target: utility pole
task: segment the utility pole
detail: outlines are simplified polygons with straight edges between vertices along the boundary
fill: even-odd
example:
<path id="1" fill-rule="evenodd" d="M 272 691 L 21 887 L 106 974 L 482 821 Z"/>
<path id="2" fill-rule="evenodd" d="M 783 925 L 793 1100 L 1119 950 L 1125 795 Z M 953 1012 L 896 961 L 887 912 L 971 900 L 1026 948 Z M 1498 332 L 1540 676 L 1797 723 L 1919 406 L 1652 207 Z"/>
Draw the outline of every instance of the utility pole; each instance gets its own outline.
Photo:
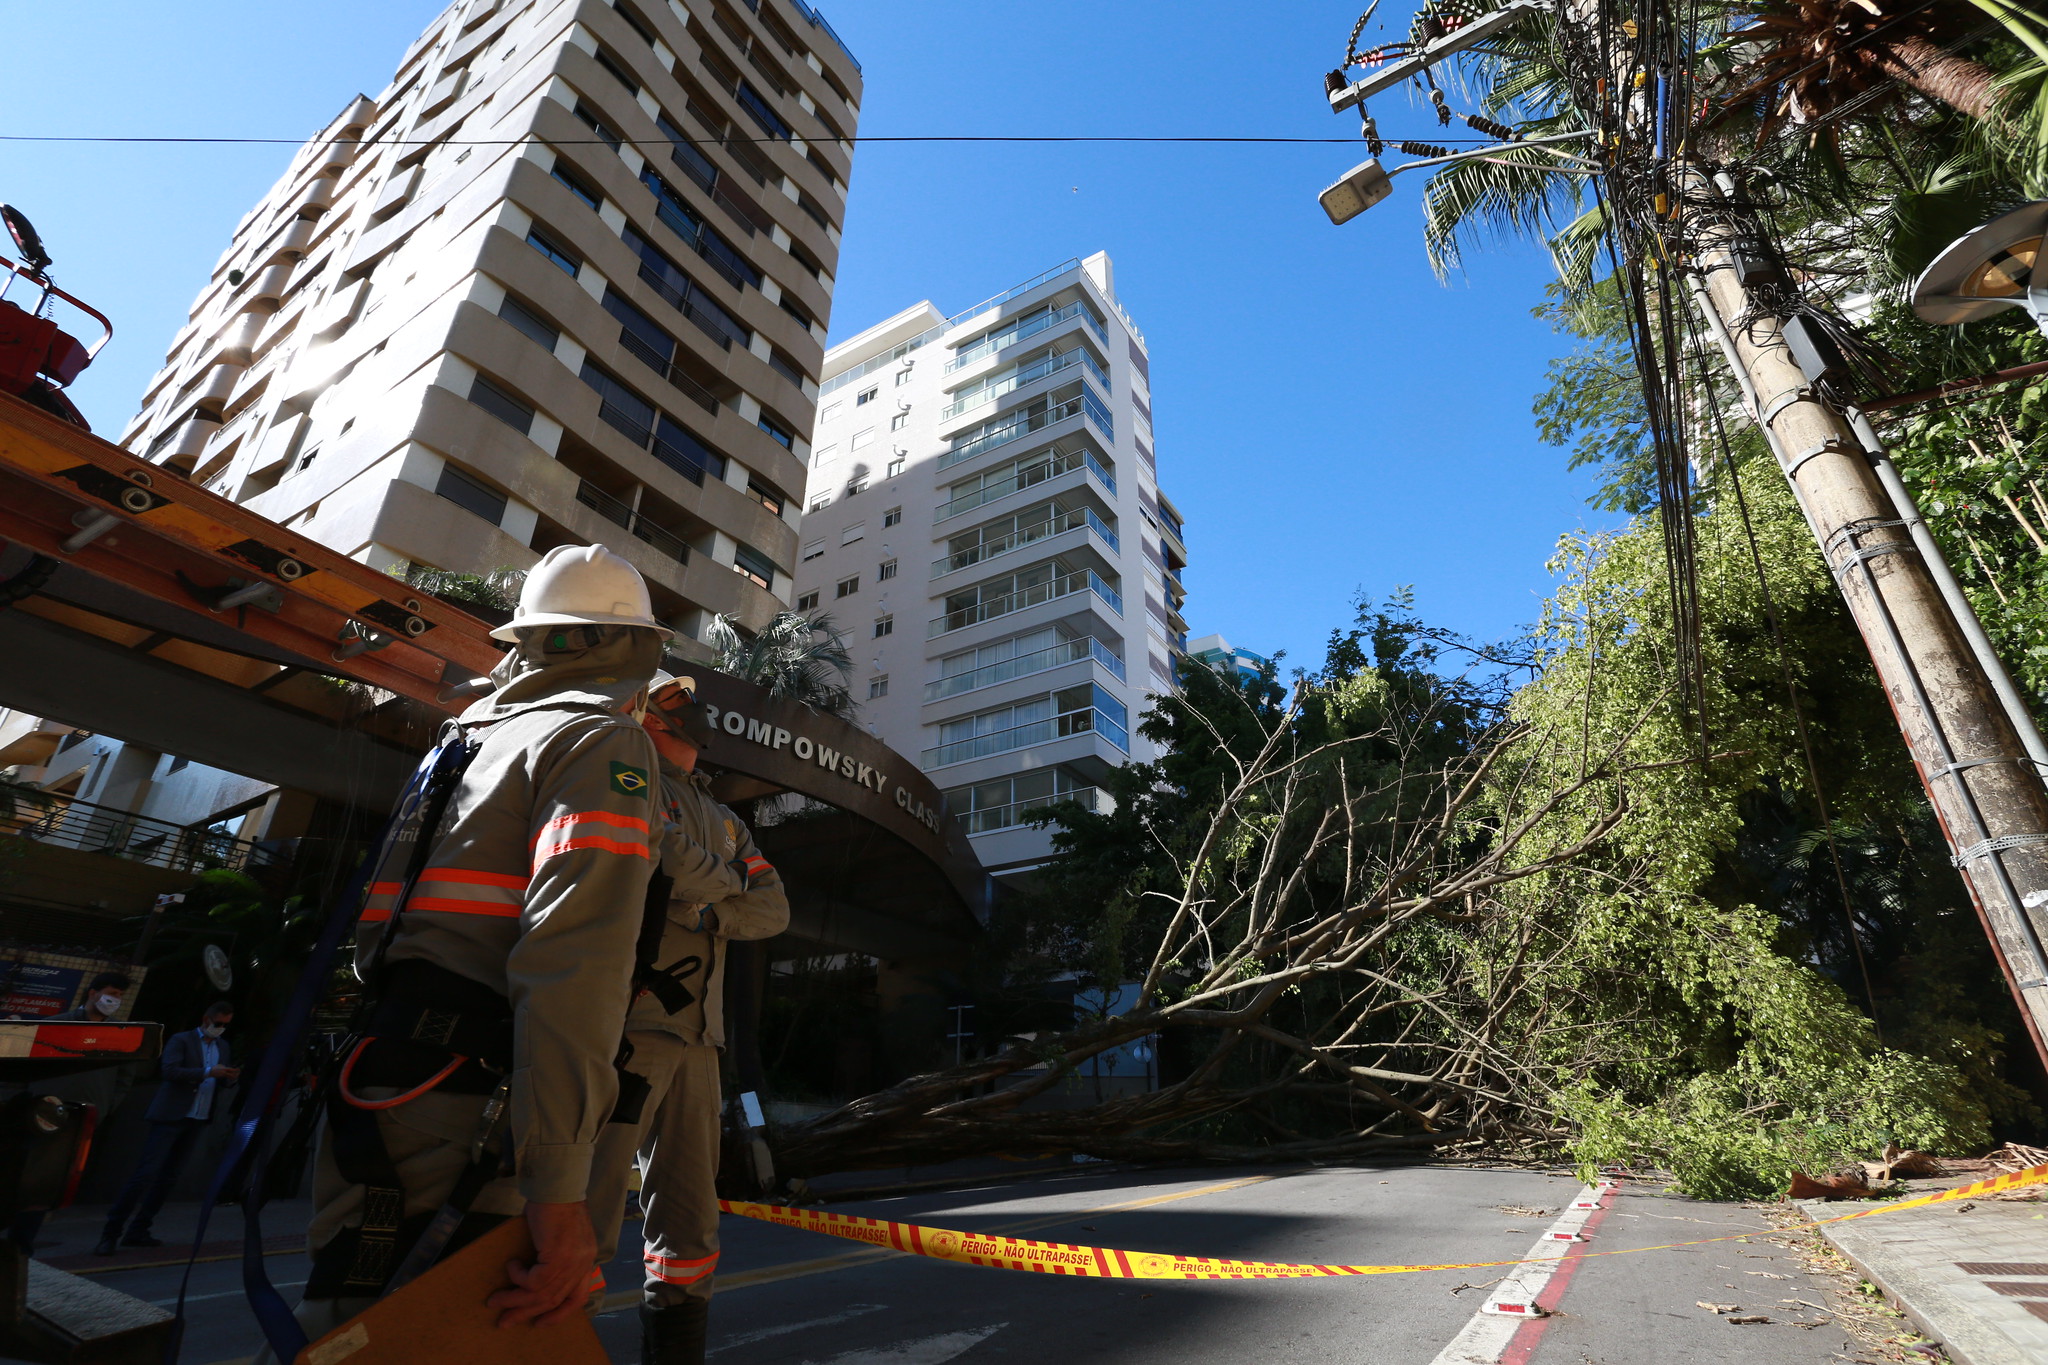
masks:
<path id="1" fill-rule="evenodd" d="M 1692 292 L 1808 522 L 1868 649 L 1921 779 L 2041 1058 L 2048 1059 L 2048 788 L 2043 785 L 2041 741 L 2011 680 L 1994 654 L 1873 428 L 1853 406 L 1831 404 L 1801 369 L 1785 339 L 1783 323 L 1742 284 L 1735 255 L 1749 243 L 1738 219 L 1742 191 L 1727 175 L 1684 164 L 1673 169 L 1683 203 L 1691 210 Z"/>

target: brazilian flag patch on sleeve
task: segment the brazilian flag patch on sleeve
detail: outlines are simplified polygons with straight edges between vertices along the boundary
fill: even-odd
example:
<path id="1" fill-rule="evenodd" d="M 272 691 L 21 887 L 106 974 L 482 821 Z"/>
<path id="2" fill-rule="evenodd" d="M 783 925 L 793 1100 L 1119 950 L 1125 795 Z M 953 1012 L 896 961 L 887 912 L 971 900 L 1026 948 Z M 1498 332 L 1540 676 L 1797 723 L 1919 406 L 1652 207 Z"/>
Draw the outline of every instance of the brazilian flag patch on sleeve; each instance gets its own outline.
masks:
<path id="1" fill-rule="evenodd" d="M 645 794 L 649 789 L 648 773 L 643 769 L 614 761 L 610 765 L 610 785 L 612 790 L 625 795 L 637 797 Z"/>

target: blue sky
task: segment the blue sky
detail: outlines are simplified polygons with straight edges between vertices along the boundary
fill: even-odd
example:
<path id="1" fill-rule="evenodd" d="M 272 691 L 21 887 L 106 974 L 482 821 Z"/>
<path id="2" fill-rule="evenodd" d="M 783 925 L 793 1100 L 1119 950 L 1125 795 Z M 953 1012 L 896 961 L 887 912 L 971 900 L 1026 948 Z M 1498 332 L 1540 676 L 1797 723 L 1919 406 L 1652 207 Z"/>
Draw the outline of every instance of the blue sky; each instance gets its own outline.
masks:
<path id="1" fill-rule="evenodd" d="M 1310 664 L 1354 596 L 1411 584 L 1428 619 L 1485 638 L 1530 622 L 1550 581 L 1542 566 L 1559 534 L 1603 519 L 1583 504 L 1590 483 L 1534 438 L 1529 402 L 1565 341 L 1529 315 L 1548 273 L 1541 251 L 1517 245 L 1472 253 L 1466 275 L 1439 284 L 1420 248 L 1419 175 L 1397 180 L 1395 196 L 1341 230 L 1328 225 L 1314 194 L 1364 155 L 1358 146 L 1169 146 L 868 143 L 857 154 L 833 322 L 842 337 L 925 297 L 950 313 L 1071 256 L 1110 251 L 1121 298 L 1150 343 L 1161 482 L 1188 518 L 1190 626 Z M 1118 0 L 1035 0 L 1005 5 L 914 0 L 827 0 L 822 9 L 865 67 L 862 134 L 1351 135 L 1356 123 L 1327 113 L 1320 77 L 1341 55 L 1358 0 L 1297 0 L 1284 7 Z M 358 91 L 375 92 L 438 4 L 422 0 L 175 4 L 80 0 L 40 10 L 0 96 L 0 130 L 15 133 L 306 137 Z M 116 437 L 237 221 L 284 167 L 290 147 L 61 145 L 0 143 L 0 196 L 33 216 L 57 260 L 58 281 L 114 317 L 118 336 L 73 394 L 97 429 Z M 1434 136 L 1429 112 L 1383 97 L 1376 111 L 1389 136 Z"/>

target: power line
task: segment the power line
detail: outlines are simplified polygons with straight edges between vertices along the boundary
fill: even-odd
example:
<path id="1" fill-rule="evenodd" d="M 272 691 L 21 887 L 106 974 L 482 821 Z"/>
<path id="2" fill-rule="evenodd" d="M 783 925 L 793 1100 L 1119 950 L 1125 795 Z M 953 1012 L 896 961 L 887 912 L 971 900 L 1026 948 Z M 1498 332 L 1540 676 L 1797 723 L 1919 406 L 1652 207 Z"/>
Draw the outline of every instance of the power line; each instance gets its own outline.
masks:
<path id="1" fill-rule="evenodd" d="M 849 143 L 982 143 L 1252 145 L 1359 145 L 1357 136 L 1313 137 L 1244 136 L 1054 135 L 863 135 L 842 139 Z M 180 136 L 89 136 L 0 134 L 0 142 L 41 143 L 240 145 L 305 145 L 315 138 Z M 503 139 L 336 139 L 333 145 L 359 148 L 390 145 L 511 146 L 542 139 L 528 137 Z M 549 139 L 544 140 L 558 146 L 621 145 L 609 139 Z M 1433 142 L 1489 144 L 1497 139 L 1444 137 L 1432 133 Z M 725 141 L 770 144 L 784 140 L 770 137 L 746 138 L 733 137 Z M 645 145 L 659 148 L 669 143 L 648 141 Z M 632 139 L 623 139 L 624 145 L 643 145 Z"/>

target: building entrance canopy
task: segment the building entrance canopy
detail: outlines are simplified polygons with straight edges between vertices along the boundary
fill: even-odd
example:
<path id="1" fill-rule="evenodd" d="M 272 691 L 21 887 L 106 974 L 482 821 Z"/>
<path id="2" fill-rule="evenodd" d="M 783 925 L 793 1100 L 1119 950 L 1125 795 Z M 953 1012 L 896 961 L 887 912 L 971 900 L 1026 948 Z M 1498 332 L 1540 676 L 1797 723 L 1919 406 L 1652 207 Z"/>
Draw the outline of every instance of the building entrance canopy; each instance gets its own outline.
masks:
<path id="1" fill-rule="evenodd" d="M 485 622 L 18 401 L 0 397 L 0 704 L 347 804 L 373 808 L 391 802 L 443 719 L 461 712 L 475 696 L 459 684 L 487 673 L 500 656 Z M 750 683 L 696 665 L 701 696 L 715 708 L 722 735 L 705 759 L 721 773 L 715 790 L 728 802 L 794 791 L 889 835 L 955 903 L 943 916 L 952 934 L 968 934 L 986 906 L 986 878 L 956 823 L 941 816 L 942 796 L 909 760 L 845 720 L 812 712 Z"/>

